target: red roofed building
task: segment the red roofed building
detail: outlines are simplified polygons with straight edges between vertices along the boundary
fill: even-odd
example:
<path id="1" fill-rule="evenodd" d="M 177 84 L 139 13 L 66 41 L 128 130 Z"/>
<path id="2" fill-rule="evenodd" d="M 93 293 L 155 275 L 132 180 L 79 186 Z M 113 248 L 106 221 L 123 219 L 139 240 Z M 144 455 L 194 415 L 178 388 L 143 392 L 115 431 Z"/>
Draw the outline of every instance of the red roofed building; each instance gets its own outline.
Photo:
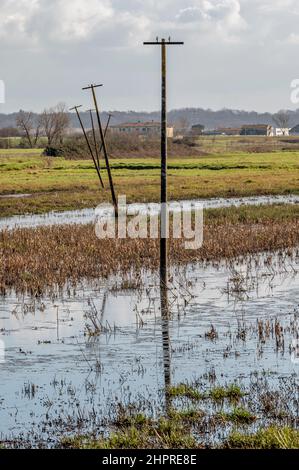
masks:
<path id="1" fill-rule="evenodd" d="M 161 131 L 161 126 L 160 122 L 149 121 L 151 122 L 139 122 L 135 123 L 133 122 L 116 125 L 110 127 L 111 132 L 116 133 L 123 133 L 135 135 L 150 136 L 160 135 Z M 172 138 L 174 134 L 174 127 L 167 127 L 167 137 Z"/>

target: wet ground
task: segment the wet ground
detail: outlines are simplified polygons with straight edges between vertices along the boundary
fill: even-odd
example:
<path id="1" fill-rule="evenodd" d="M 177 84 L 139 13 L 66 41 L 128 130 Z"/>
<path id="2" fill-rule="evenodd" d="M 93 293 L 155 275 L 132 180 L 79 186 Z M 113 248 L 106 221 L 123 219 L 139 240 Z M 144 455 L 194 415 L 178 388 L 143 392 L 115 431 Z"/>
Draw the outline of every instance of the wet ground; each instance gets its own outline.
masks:
<path id="1" fill-rule="evenodd" d="M 0 195 L 0 198 L 3 199 L 19 199 L 26 198 L 32 196 L 32 194 L 7 194 L 3 195 Z"/>
<path id="2" fill-rule="evenodd" d="M 67 224 L 85 224 L 94 222 L 96 215 L 99 216 L 108 210 L 104 206 L 100 206 L 97 210 L 93 209 L 85 209 L 73 211 L 53 212 L 41 215 L 25 215 L 6 218 L 0 218 L 0 229 L 12 229 L 18 227 L 32 227 Z M 204 209 L 208 209 L 234 206 L 239 207 L 245 205 L 258 205 L 281 204 L 299 204 L 299 196 L 295 195 L 280 195 L 270 196 L 259 196 L 235 198 L 222 198 L 194 200 L 193 203 L 201 203 Z M 130 204 L 128 208 L 131 214 L 142 209 L 145 206 L 140 204 Z M 159 204 L 151 204 L 151 213 L 154 214 L 155 210 L 159 213 Z M 170 201 L 170 210 L 175 210 L 175 204 Z"/>
<path id="3" fill-rule="evenodd" d="M 163 407 L 165 385 L 175 384 L 201 378 L 203 385 L 241 383 L 248 386 L 253 374 L 267 375 L 270 385 L 278 388 L 282 378 L 298 378 L 299 360 L 296 355 L 299 315 L 299 260 L 295 253 L 293 257 L 260 255 L 244 264 L 226 265 L 204 267 L 193 265 L 173 271 L 169 294 L 170 318 L 161 321 L 158 278 L 145 273 L 145 287 L 139 290 L 119 290 L 117 278 L 97 283 L 83 285 L 75 290 L 65 292 L 63 297 L 34 300 L 26 297 L 18 298 L 14 295 L 0 299 L 0 340 L 5 348 L 5 357 L 0 366 L 0 434 L 7 438 L 21 434 L 25 437 L 44 439 L 52 446 L 60 433 L 74 432 L 79 422 L 91 425 L 96 415 L 108 419 L 116 402 L 127 404 L 141 398 L 151 407 L 153 415 Z"/>

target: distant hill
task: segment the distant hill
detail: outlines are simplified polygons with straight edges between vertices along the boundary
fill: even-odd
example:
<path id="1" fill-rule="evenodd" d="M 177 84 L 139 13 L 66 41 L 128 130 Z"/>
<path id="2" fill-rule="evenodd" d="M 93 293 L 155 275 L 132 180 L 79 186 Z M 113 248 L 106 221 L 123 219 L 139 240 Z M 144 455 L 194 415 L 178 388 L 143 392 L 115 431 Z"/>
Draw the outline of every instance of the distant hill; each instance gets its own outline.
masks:
<path id="1" fill-rule="evenodd" d="M 234 110 L 226 109 L 215 111 L 209 109 L 193 108 L 185 108 L 183 109 L 171 110 L 168 114 L 168 118 L 169 122 L 180 127 L 185 127 L 186 124 L 190 126 L 196 124 L 203 124 L 206 129 L 214 129 L 218 127 L 238 127 L 244 124 L 274 124 L 271 113 L 258 113 L 253 111 L 249 112 L 240 110 Z M 112 111 L 113 117 L 111 123 L 118 124 L 125 122 L 160 120 L 160 112 L 143 112 L 129 111 L 125 112 L 117 111 Z M 11 114 L 0 114 L 0 128 L 11 127 L 15 127 L 16 112 Z M 295 111 L 288 111 L 290 118 L 290 128 L 299 124 L 299 109 Z M 86 127 L 90 127 L 89 113 L 82 113 L 83 121 Z M 77 118 L 74 114 L 70 114 L 72 124 L 73 128 L 79 128 Z M 108 112 L 103 112 L 103 119 L 104 123 L 108 118 Z"/>

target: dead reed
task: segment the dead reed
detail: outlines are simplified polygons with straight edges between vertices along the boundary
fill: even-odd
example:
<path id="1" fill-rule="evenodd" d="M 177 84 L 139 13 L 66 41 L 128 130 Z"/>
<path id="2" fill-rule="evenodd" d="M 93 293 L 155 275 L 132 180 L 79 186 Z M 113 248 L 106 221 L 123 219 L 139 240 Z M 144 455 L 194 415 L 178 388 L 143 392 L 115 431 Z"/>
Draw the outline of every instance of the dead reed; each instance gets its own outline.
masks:
<path id="1" fill-rule="evenodd" d="M 0 232 L 0 292 L 3 296 L 11 289 L 21 292 L 27 292 L 37 296 L 49 289 L 62 288 L 67 284 L 74 285 L 81 280 L 105 278 L 113 274 L 133 273 L 135 279 L 138 279 L 145 268 L 154 270 L 158 269 L 159 240 L 140 239 L 110 240 L 100 240 L 96 238 L 93 224 L 91 224 L 86 226 L 74 225 L 55 226 L 32 229 L 21 229 Z M 242 256 L 250 256 L 262 251 L 290 250 L 299 245 L 299 219 L 271 220 L 266 218 L 255 222 L 225 222 L 225 220 L 209 220 L 205 223 L 203 247 L 197 250 L 185 250 L 184 240 L 170 240 L 170 259 L 172 264 L 184 264 L 190 262 L 217 262 L 223 259 L 232 259 Z"/>

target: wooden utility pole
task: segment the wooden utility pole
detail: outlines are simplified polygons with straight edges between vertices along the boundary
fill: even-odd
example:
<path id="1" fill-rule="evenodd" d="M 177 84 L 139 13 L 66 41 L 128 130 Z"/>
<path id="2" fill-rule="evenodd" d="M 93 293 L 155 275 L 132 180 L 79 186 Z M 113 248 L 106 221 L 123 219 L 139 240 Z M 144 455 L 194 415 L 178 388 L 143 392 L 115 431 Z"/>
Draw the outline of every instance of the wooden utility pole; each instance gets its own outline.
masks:
<path id="1" fill-rule="evenodd" d="M 183 45 L 183 42 L 173 42 L 169 37 L 169 40 L 161 39 L 161 41 L 157 38 L 156 42 L 144 42 L 144 45 L 156 45 L 161 46 L 161 64 L 162 86 L 161 120 L 161 215 L 160 226 L 161 224 L 160 233 L 160 273 L 161 295 L 161 301 L 162 297 L 166 297 L 165 302 L 162 302 L 162 311 L 164 303 L 167 303 L 168 271 L 168 225 L 167 192 L 167 84 L 166 61 L 166 47 L 173 45 Z"/>
<path id="2" fill-rule="evenodd" d="M 98 85 L 91 84 L 90 86 L 82 88 L 84 89 L 82 90 L 91 90 L 96 111 L 97 118 L 103 149 L 108 176 L 110 187 L 113 205 L 115 210 L 115 215 L 117 218 L 118 214 L 118 209 L 116 197 L 114 187 L 112 175 L 110 167 L 109 159 L 105 139 L 105 137 L 101 121 L 99 108 L 95 91 L 96 88 L 103 86 L 102 84 Z"/>
<path id="3" fill-rule="evenodd" d="M 111 119 L 114 116 L 111 114 L 109 114 L 104 133 L 105 139 L 108 131 L 108 130 Z M 100 155 L 101 153 L 103 148 L 103 144 L 101 144 L 100 151 Z"/>
<path id="4" fill-rule="evenodd" d="M 94 148 L 95 148 L 97 164 L 100 171 L 100 169 L 99 152 L 97 142 L 95 130 L 93 115 L 93 109 L 91 109 L 89 110 L 91 122 L 92 127 L 92 131 L 94 144 Z"/>
<path id="5" fill-rule="evenodd" d="M 100 156 L 103 148 L 103 144 L 101 142 L 101 146 L 99 150 L 97 141 L 95 129 L 93 116 L 93 112 L 97 110 L 93 109 L 90 109 L 89 111 L 91 120 L 93 137 L 94 145 L 96 152 L 97 163 L 98 165 L 99 170 L 101 170 L 100 160 Z M 112 114 L 110 114 L 109 113 L 108 118 L 104 132 L 105 139 L 106 137 L 110 122 L 111 118 L 112 118 Z"/>
<path id="6" fill-rule="evenodd" d="M 74 107 L 70 109 L 70 111 L 75 110 L 80 124 L 82 130 L 88 147 L 90 153 L 94 163 L 95 168 L 97 172 L 99 179 L 101 183 L 102 188 L 104 188 L 103 180 L 102 179 L 98 165 L 93 153 L 88 137 L 81 118 L 80 114 L 78 110 L 78 109 L 83 106 L 81 105 L 77 106 L 74 106 Z"/>

